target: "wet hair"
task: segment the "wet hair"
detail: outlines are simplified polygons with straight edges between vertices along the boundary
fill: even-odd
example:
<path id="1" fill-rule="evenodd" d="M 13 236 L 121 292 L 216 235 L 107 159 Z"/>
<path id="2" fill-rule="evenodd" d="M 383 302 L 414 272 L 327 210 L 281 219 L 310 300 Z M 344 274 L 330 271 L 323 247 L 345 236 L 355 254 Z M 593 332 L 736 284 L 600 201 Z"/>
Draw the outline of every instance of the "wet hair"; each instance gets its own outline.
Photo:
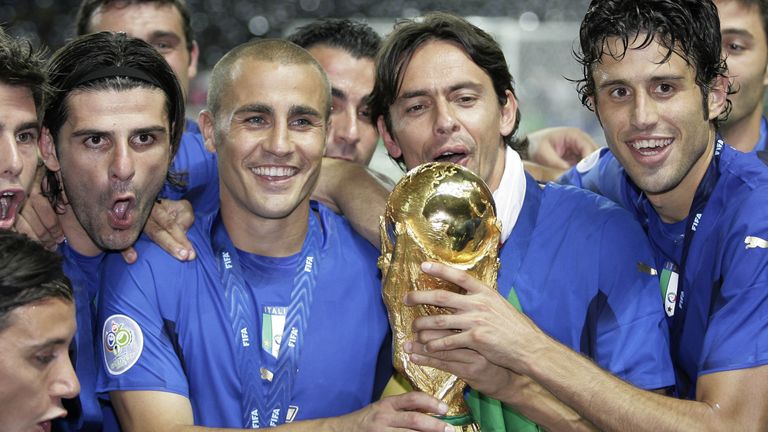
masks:
<path id="1" fill-rule="evenodd" d="M 306 49 L 319 45 L 325 45 L 329 47 L 343 49 L 356 59 L 367 58 L 374 59 L 381 44 L 381 37 L 367 24 L 346 19 L 320 19 L 299 28 L 286 39 Z"/>
<path id="2" fill-rule="evenodd" d="M 182 20 L 182 26 L 186 42 L 186 46 L 188 53 L 192 51 L 194 39 L 193 37 L 189 11 L 184 0 L 83 0 L 78 10 L 76 21 L 76 32 L 77 36 L 85 35 L 94 32 L 90 27 L 92 16 L 100 8 L 104 9 L 108 7 L 123 8 L 127 7 L 131 5 L 153 3 L 162 6 L 170 5 L 176 8 L 180 13 Z"/>
<path id="3" fill-rule="evenodd" d="M 707 101 L 710 87 L 714 79 L 727 76 L 727 67 L 721 56 L 721 37 L 717 9 L 711 0 L 593 0 L 581 24 L 580 31 L 580 53 L 574 53 L 583 69 L 583 78 L 577 81 L 577 89 L 583 105 L 593 111 L 597 102 L 595 84 L 593 76 L 595 66 L 600 63 L 604 55 L 620 61 L 629 49 L 642 49 L 657 41 L 667 52 L 661 63 L 667 62 L 672 55 L 679 55 L 695 72 L 695 82 L 702 92 L 705 118 L 708 112 Z M 610 51 L 605 43 L 611 38 L 619 38 L 622 48 L 617 52 Z M 715 120 L 715 125 L 727 118 L 731 103 L 727 101 L 726 106 L 719 118 Z"/>
<path id="4" fill-rule="evenodd" d="M 389 109 L 396 99 L 402 84 L 402 79 L 406 68 L 415 51 L 429 41 L 447 41 L 455 43 L 463 49 L 476 65 L 485 71 L 491 79 L 499 104 L 503 106 L 507 101 L 507 89 L 515 96 L 513 79 L 500 46 L 489 34 L 460 17 L 440 12 L 433 12 L 417 20 L 405 20 L 397 23 L 393 32 L 386 37 L 376 59 L 376 78 L 374 87 L 369 99 L 372 121 L 375 125 L 378 118 L 383 117 L 387 129 L 392 132 L 391 116 Z M 513 138 L 520 121 L 520 112 L 518 108 L 515 125 L 511 133 L 504 137 L 504 142 L 515 150 L 523 150 L 517 146 Z M 395 159 L 402 166 L 402 157 Z"/>
<path id="5" fill-rule="evenodd" d="M 47 83 L 47 77 L 45 71 L 45 50 L 37 50 L 32 47 L 31 43 L 27 40 L 10 36 L 0 26 L 0 83 L 14 86 L 25 87 L 30 90 L 36 107 L 38 121 L 41 121 L 45 102 L 49 96 L 50 90 Z"/>
<path id="6" fill-rule="evenodd" d="M 57 298 L 73 302 L 73 293 L 71 283 L 62 270 L 62 258 L 58 255 L 45 249 L 42 245 L 33 241 L 24 235 L 7 230 L 0 230 L 0 331 L 5 330 L 11 323 L 10 314 L 15 309 L 42 300 L 50 298 Z"/>
<path id="7" fill-rule="evenodd" d="M 207 98 L 207 108 L 216 118 L 221 108 L 221 99 L 226 96 L 226 91 L 231 84 L 231 71 L 236 62 L 244 57 L 260 61 L 277 63 L 285 65 L 308 65 L 313 67 L 320 75 L 325 84 L 326 101 L 325 120 L 329 120 L 331 105 L 330 85 L 326 74 L 322 67 L 312 55 L 304 49 L 289 41 L 281 39 L 261 39 L 242 44 L 234 48 L 224 55 L 216 64 L 211 73 Z"/>
<path id="8" fill-rule="evenodd" d="M 54 92 L 44 114 L 43 125 L 49 129 L 60 157 L 59 133 L 69 114 L 69 95 L 74 91 L 125 91 L 138 88 L 162 90 L 165 95 L 165 111 L 169 120 L 170 162 L 177 152 L 184 128 L 185 114 L 183 94 L 174 73 L 159 53 L 150 45 L 139 39 L 129 37 L 124 33 L 101 32 L 76 38 L 54 53 L 48 65 L 49 80 Z M 43 192 L 58 211 L 62 211 L 63 202 L 61 182 L 56 172 L 46 171 L 43 183 Z M 169 171 L 167 181 L 173 185 L 180 185 L 182 175 Z"/>

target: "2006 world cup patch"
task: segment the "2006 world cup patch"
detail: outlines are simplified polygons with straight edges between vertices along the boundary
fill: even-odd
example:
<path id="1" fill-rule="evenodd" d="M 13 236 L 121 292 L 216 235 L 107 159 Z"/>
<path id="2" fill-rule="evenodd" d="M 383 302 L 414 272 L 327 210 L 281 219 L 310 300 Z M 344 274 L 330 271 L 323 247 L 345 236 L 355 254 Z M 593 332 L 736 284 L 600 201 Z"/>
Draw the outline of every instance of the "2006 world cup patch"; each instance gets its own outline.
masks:
<path id="1" fill-rule="evenodd" d="M 110 374 L 114 375 L 118 375 L 122 374 L 131 368 L 137 361 L 140 357 L 143 350 L 144 341 L 142 332 L 137 322 L 128 316 L 117 314 L 111 316 L 105 320 L 103 330 L 103 349 L 105 364 Z"/>

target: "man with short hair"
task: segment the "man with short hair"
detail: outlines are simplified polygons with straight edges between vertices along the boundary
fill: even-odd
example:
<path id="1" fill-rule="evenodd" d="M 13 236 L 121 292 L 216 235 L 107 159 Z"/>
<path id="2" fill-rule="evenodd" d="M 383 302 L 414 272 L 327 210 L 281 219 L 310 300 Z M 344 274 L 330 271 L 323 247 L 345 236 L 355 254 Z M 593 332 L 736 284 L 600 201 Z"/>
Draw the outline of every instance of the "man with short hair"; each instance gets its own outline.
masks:
<path id="1" fill-rule="evenodd" d="M 48 68 L 50 83 L 55 92 L 45 111 L 43 125 L 50 130 L 52 140 L 44 140 L 40 150 L 47 170 L 43 183 L 43 190 L 58 213 L 66 241 L 60 245 L 59 252 L 64 258 L 65 271 L 73 283 L 77 309 L 78 331 L 76 338 L 76 369 L 82 385 L 82 392 L 66 424 L 60 425 L 67 430 L 102 430 L 102 409 L 95 393 L 96 358 L 94 351 L 95 317 L 94 302 L 98 291 L 101 263 L 105 251 L 122 250 L 133 244 L 143 228 L 157 195 L 167 178 L 170 162 L 179 145 L 184 123 L 183 93 L 169 66 L 149 44 L 122 34 L 99 33 L 75 39 L 54 53 Z M 104 423 L 104 430 L 113 426 Z"/>
<path id="2" fill-rule="evenodd" d="M 179 262 L 149 241 L 138 241 L 139 261 L 129 267 L 118 257 L 108 258 L 100 301 L 104 361 L 98 390 L 109 393 L 125 430 L 197 430 L 201 427 L 254 428 L 281 426 L 285 430 L 377 430 L 389 426 L 424 431 L 445 431 L 446 424 L 425 414 L 406 411 L 445 412 L 438 400 L 416 392 L 369 404 L 377 395 L 377 375 L 391 373 L 391 361 L 378 362 L 388 327 L 380 292 L 375 249 L 355 233 L 345 220 L 309 198 L 318 177 L 326 137 L 331 103 L 330 86 L 321 66 L 309 53 L 288 41 L 267 39 L 244 44 L 227 53 L 213 69 L 207 107 L 198 118 L 209 150 L 217 152 L 220 173 L 220 211 L 198 218 L 188 234 L 199 255 L 195 261 Z"/>
<path id="3" fill-rule="evenodd" d="M 374 58 L 381 42 L 380 37 L 369 25 L 347 19 L 322 19 L 301 27 L 286 39 L 306 49 L 314 56 L 324 69 L 331 83 L 332 101 L 331 121 L 325 156 L 349 160 L 365 165 L 369 163 L 374 153 L 379 137 L 375 126 L 371 122 L 367 101 L 374 84 Z"/>
<path id="4" fill-rule="evenodd" d="M 485 286 L 466 286 L 467 273 L 450 281 L 467 287 L 467 296 L 438 290 L 410 292 L 406 298 L 408 304 L 450 301 L 456 316 L 442 317 L 440 322 L 451 323 L 465 316 L 464 307 L 455 307 L 453 301 L 488 304 L 472 318 L 478 323 L 492 321 L 498 311 L 522 309 L 543 331 L 626 380 L 646 389 L 665 388 L 673 383 L 663 314 L 659 308 L 657 280 L 650 270 L 653 256 L 640 226 L 624 210 L 589 192 L 549 185 L 542 187 L 524 173 L 519 155 L 509 146 L 520 119 L 511 76 L 501 49 L 487 33 L 458 17 L 434 12 L 418 20 L 401 22 L 384 42 L 377 58 L 377 80 L 371 100 L 371 110 L 391 157 L 401 158 L 408 169 L 425 162 L 439 161 L 458 163 L 477 173 L 494 193 L 498 217 L 502 224 L 498 293 Z M 524 430 L 533 427 L 504 404 L 529 399 L 532 387 L 512 386 L 511 373 L 471 351 L 462 349 L 453 359 L 459 364 L 430 363 L 416 346 L 423 339 L 405 344 L 414 362 L 444 369 L 461 377 L 475 390 L 469 398 L 472 413 L 483 430 Z M 536 405 L 518 407 L 522 413 L 548 429 L 586 426 L 577 414 L 550 395 L 547 400 Z M 444 277 L 445 268 L 436 264 L 422 268 L 428 273 Z M 503 323 L 482 336 L 501 337 L 507 333 Z M 435 332 L 422 333 L 421 337 L 447 336 L 444 327 Z M 449 335 L 464 335 L 449 330 Z"/>
<path id="5" fill-rule="evenodd" d="M 768 31 L 768 0 L 715 0 L 719 15 L 722 40 L 722 48 L 728 67 L 729 76 L 733 81 L 734 94 L 730 95 L 732 109 L 727 119 L 721 123 L 719 132 L 726 142 L 735 148 L 744 152 L 768 150 L 768 121 L 763 115 L 763 103 L 766 86 L 768 85 Z"/>
<path id="6" fill-rule="evenodd" d="M 661 275 L 662 296 L 669 323 L 671 349 L 676 375 L 675 394 L 683 400 L 643 391 L 611 375 L 548 336 L 522 315 L 507 309 L 492 320 L 496 326 L 503 322 L 505 332 L 491 334 L 487 325 L 467 326 L 465 305 L 448 304 L 458 310 L 455 321 L 448 322 L 448 327 L 463 330 L 460 336 L 431 340 L 416 350 L 433 358 L 448 357 L 466 348 L 511 371 L 510 380 L 521 376 L 566 404 L 601 430 L 657 431 L 662 430 L 764 430 L 768 422 L 768 256 L 768 167 L 754 154 L 743 154 L 728 146 L 717 133 L 718 122 L 728 113 L 729 84 L 721 47 L 717 8 L 710 0 L 593 0 L 581 25 L 579 59 L 585 73 L 578 89 L 586 106 L 594 110 L 603 127 L 610 152 L 600 154 L 598 160 L 580 162 L 581 179 L 628 209 L 644 227 L 656 254 L 654 271 Z M 440 273 L 449 281 L 459 280 L 447 270 Z M 422 321 L 416 325 L 421 331 L 435 326 Z M 460 284 L 472 291 L 473 281 L 461 280 Z"/>
<path id="7" fill-rule="evenodd" d="M 68 354 L 69 346 L 75 332 L 75 310 L 71 285 L 61 269 L 61 258 L 23 235 L 0 229 L 0 383 L 0 421 L 4 431 L 17 432 L 36 430 L 51 431 L 51 421 L 64 416 L 67 412 L 62 405 L 62 399 L 76 397 L 80 388 Z"/>
<path id="8" fill-rule="evenodd" d="M 0 27 L 0 229 L 10 229 L 14 227 L 17 215 L 32 187 L 35 177 L 38 159 L 38 143 L 43 137 L 40 126 L 41 115 L 47 91 L 42 53 L 33 49 L 28 41 L 11 37 Z"/>

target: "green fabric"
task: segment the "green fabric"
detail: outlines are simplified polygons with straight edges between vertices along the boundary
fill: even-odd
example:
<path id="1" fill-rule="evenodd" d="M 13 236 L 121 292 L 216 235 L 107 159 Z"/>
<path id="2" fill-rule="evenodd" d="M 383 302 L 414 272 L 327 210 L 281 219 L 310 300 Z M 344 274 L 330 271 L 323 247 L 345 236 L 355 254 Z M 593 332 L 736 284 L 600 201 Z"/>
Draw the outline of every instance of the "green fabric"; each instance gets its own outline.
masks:
<path id="1" fill-rule="evenodd" d="M 542 430 L 538 426 L 508 406 L 497 400 L 491 398 L 479 393 L 475 390 L 471 390 L 466 398 L 473 417 L 480 427 L 481 431 L 486 432 L 537 432 Z M 507 299 L 517 310 L 523 312 L 514 288 L 512 288 Z"/>
<path id="2" fill-rule="evenodd" d="M 471 425 L 474 421 L 472 416 L 468 414 L 465 415 L 453 416 L 437 416 L 437 418 L 451 425 L 456 426 Z"/>

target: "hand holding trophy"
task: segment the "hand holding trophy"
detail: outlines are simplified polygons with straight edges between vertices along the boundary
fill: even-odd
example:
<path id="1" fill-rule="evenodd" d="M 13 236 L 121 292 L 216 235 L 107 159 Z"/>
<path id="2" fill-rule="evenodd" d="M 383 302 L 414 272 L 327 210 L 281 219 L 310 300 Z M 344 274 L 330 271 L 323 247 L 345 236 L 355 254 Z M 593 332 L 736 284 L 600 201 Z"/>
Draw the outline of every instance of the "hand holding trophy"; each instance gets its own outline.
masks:
<path id="1" fill-rule="evenodd" d="M 412 327 L 413 318 L 451 312 L 427 305 L 407 306 L 402 302 L 407 291 L 441 289 L 456 292 L 464 292 L 457 286 L 425 274 L 419 268 L 424 261 L 440 262 L 465 271 L 494 289 L 499 266 L 498 253 L 500 231 L 492 195 L 486 184 L 472 172 L 458 165 L 447 163 L 428 163 L 413 169 L 398 182 L 389 198 L 384 216 L 381 221 L 382 253 L 379 260 L 383 283 L 383 296 L 388 312 L 393 334 L 394 367 L 417 389 L 444 401 L 449 407 L 448 413 L 442 419 L 452 424 L 457 431 L 479 431 L 478 425 L 473 421 L 463 396 L 466 384 L 452 374 L 433 368 L 412 364 L 403 349 L 404 342 L 416 339 Z"/>

